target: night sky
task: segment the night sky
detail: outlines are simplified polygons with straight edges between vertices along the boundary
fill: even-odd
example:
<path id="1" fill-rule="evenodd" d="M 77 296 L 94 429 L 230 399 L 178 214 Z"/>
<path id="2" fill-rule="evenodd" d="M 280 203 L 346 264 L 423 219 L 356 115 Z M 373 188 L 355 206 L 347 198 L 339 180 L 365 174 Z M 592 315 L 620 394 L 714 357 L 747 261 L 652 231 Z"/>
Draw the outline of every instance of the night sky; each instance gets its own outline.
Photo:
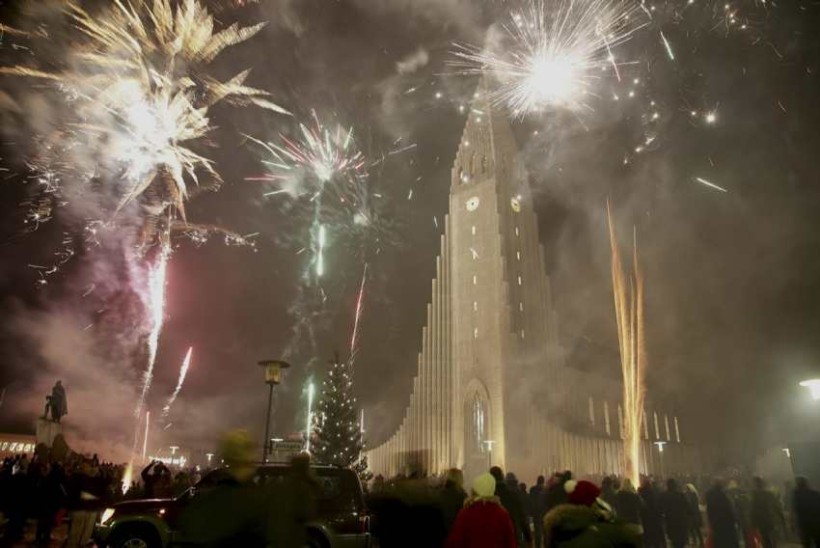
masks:
<path id="1" fill-rule="evenodd" d="M 816 163 L 820 143 L 818 2 L 735 0 L 731 2 L 655 0 L 652 20 L 619 49 L 621 82 L 603 70 L 586 108 L 580 112 L 552 111 L 512 122 L 533 189 L 560 324 L 561 342 L 570 365 L 612 376 L 620 375 L 604 206 L 610 197 L 625 250 L 634 225 L 646 284 L 650 399 L 679 410 L 685 435 L 743 450 L 782 442 L 812 408 L 796 381 L 820 374 L 820 174 Z M 369 264 L 355 383 L 372 443 L 380 442 L 395 429 L 408 398 L 424 321 L 450 183 L 449 174 L 465 119 L 458 105 L 467 105 L 478 81 L 448 67 L 454 42 L 482 44 L 487 27 L 504 20 L 513 3 L 473 0 L 260 0 L 210 3 L 222 23 L 270 22 L 259 35 L 220 54 L 213 71 L 222 79 L 251 67 L 250 85 L 272 92 L 274 100 L 295 114 L 292 118 L 257 109 L 216 105 L 207 150 L 226 183 L 219 192 L 199 194 L 187 204 L 188 218 L 256 235 L 254 248 L 177 240 L 169 268 L 167 320 L 161 339 L 149 408 L 157 414 L 172 390 L 187 346 L 195 347 L 191 371 L 158 442 L 208 447 L 219 432 L 242 426 L 261 433 L 266 392 L 258 360 L 281 356 L 306 318 L 296 299 L 305 262 L 306 223 L 277 196 L 262 197 L 271 187 L 244 179 L 265 173 L 258 151 L 244 135 L 269 140 L 292 134 L 312 113 L 354 129 L 357 142 L 371 164 L 369 188 L 379 195 L 380 233 L 360 240 L 331 228 L 323 285 L 328 300 L 310 316 L 317 346 L 298 345 L 285 381 L 278 389 L 274 428 L 282 435 L 299 428 L 306 376 L 320 377 L 335 350 L 346 355 L 364 261 Z M 45 106 L 31 98 L 47 94 L 42 85 L 2 76 L 3 127 L 0 196 L 0 385 L 7 387 L 0 413 L 0 430 L 28 431 L 47 389 L 61 377 L 70 399 L 67 422 L 79 439 L 123 447 L 133 434 L 133 410 L 142 367 L 131 348 L 110 349 L 123 333 L 134 329 L 125 267 L 107 247 L 81 250 L 43 285 L 33 265 L 52 264 L 65 234 L 78 231 L 76 220 L 60 213 L 34 231 L 24 224 L 27 200 L 35 193 L 26 165 Z M 62 28 L 48 6 L 27 17 L 20 5 L 4 2 L 1 22 L 28 29 L 34 16 Z M 0 51 L 3 66 L 33 55 L 5 36 Z M 106 280 L 106 289 L 85 294 L 91 280 Z M 725 193 L 696 182 L 699 177 L 725 188 Z M 674 50 L 671 60 L 660 37 L 661 30 Z M 734 25 L 725 15 L 737 11 Z"/>

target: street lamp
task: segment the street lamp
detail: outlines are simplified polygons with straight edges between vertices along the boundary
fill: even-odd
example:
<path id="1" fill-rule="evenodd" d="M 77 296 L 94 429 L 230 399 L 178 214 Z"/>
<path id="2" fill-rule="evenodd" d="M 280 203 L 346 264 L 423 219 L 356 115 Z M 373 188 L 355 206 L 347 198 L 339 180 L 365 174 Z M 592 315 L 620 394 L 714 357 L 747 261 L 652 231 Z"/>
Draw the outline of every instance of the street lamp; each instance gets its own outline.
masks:
<path id="1" fill-rule="evenodd" d="M 668 443 L 665 441 L 657 441 L 653 443 L 658 447 L 660 464 L 660 469 L 661 477 L 665 477 L 664 464 L 663 460 L 664 446 Z"/>
<path id="2" fill-rule="evenodd" d="M 800 386 L 807 388 L 810 392 L 812 399 L 816 401 L 820 400 L 820 379 L 817 378 L 805 380 L 799 383 Z"/>
<path id="3" fill-rule="evenodd" d="M 492 468 L 492 451 L 493 445 L 497 442 L 494 440 L 483 440 L 483 442 L 486 446 L 487 447 L 488 459 L 488 468 Z"/>
<path id="4" fill-rule="evenodd" d="M 267 463 L 267 458 L 269 441 L 270 419 L 272 403 L 273 390 L 274 386 L 280 384 L 281 380 L 281 373 L 282 369 L 290 368 L 290 364 L 281 360 L 263 360 L 257 363 L 265 369 L 265 382 L 269 387 L 269 394 L 266 418 L 265 435 L 263 440 L 262 455 L 262 461 Z"/>

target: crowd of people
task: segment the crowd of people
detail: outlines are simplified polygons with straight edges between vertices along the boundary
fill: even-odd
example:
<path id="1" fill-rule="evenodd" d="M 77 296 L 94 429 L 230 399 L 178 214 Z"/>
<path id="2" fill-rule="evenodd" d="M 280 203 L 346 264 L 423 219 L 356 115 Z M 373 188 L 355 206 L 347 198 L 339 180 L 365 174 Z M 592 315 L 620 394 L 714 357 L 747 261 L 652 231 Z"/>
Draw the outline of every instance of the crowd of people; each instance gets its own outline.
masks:
<path id="1" fill-rule="evenodd" d="M 55 528 L 64 522 L 68 525 L 65 545 L 69 548 L 85 546 L 91 537 L 96 519 L 103 508 L 124 499 L 166 497 L 179 493 L 198 482 L 200 475 L 196 469 L 180 470 L 175 473 L 158 461 L 151 462 L 140 474 L 141 482 L 136 479 L 124 490 L 123 479 L 126 473 L 126 465 L 101 461 L 96 454 L 89 456 L 71 453 L 61 459 L 22 454 L 4 459 L 0 465 L 0 512 L 2 516 L 0 534 L 0 546 L 12 546 L 31 539 L 32 535 L 26 536 L 27 525 L 34 529 L 33 543 L 38 546 L 49 546 Z"/>
<path id="2" fill-rule="evenodd" d="M 781 494 L 769 487 L 761 478 L 714 480 L 710 484 L 701 479 L 671 478 L 662 483 L 652 478 L 643 478 L 638 488 L 628 479 L 605 477 L 596 482 L 574 479 L 570 471 L 557 473 L 548 478 L 542 476 L 529 488 L 513 475 L 494 467 L 465 486 L 460 470 L 451 469 L 441 481 L 422 477 L 375 478 L 370 495 L 370 504 L 374 519 L 374 533 L 383 548 L 422 546 L 453 548 L 541 548 L 611 546 L 644 546 L 648 548 L 697 546 L 715 548 L 774 548 L 779 542 L 799 540 L 803 545 L 820 547 L 820 495 L 801 477 Z"/>
<path id="3" fill-rule="evenodd" d="M 374 536 L 380 548 L 550 548 L 642 546 L 649 548 L 696 546 L 714 548 L 774 548 L 781 541 L 799 539 L 804 546 L 820 548 L 820 495 L 802 477 L 779 493 L 759 478 L 705 481 L 697 478 L 671 478 L 663 482 L 645 477 L 637 488 L 629 479 L 610 477 L 577 480 L 569 470 L 538 478 L 531 487 L 496 466 L 466 484 L 461 470 L 451 469 L 441 478 L 402 476 L 388 480 L 378 476 L 372 481 L 367 498 Z M 200 480 L 198 469 L 173 471 L 159 461 L 150 462 L 124 491 L 125 466 L 100 461 L 99 457 L 72 454 L 61 460 L 21 455 L 5 459 L 0 466 L 0 510 L 5 518 L 0 546 L 15 546 L 23 539 L 27 523 L 31 526 L 34 545 L 50 546 L 54 526 L 66 520 L 69 524 L 65 546 L 72 548 L 87 545 L 100 510 L 124 498 L 161 498 L 177 495 Z M 245 455 L 231 469 L 234 476 L 252 465 Z M 191 515 L 200 523 L 202 516 L 193 504 Z M 293 496 L 279 499 L 292 506 Z M 306 518 L 293 521 L 304 525 Z M 192 528 L 206 529 L 201 523 Z"/>

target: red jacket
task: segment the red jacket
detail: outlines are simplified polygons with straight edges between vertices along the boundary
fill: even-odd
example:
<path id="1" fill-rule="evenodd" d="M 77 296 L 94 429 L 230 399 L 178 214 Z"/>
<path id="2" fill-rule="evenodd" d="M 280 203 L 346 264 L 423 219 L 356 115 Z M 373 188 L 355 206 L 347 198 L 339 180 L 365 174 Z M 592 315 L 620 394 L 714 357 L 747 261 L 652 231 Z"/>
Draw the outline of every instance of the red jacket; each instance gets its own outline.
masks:
<path id="1" fill-rule="evenodd" d="M 497 502 L 486 500 L 480 500 L 470 503 L 459 511 L 446 543 L 446 548 L 516 548 L 517 544 L 512 521 L 506 510 Z"/>

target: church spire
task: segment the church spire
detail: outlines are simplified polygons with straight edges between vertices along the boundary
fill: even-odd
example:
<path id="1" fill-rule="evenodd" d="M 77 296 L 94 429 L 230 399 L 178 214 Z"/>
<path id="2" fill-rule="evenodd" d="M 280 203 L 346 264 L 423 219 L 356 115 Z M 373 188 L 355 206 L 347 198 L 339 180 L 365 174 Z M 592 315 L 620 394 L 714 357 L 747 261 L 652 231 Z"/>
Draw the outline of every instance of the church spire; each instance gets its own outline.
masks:
<path id="1" fill-rule="evenodd" d="M 453 190 L 462 185 L 469 184 L 495 177 L 500 182 L 509 179 L 517 149 L 511 127 L 503 109 L 493 106 L 490 95 L 489 75 L 483 74 L 474 94 L 452 171 L 451 186 Z"/>

